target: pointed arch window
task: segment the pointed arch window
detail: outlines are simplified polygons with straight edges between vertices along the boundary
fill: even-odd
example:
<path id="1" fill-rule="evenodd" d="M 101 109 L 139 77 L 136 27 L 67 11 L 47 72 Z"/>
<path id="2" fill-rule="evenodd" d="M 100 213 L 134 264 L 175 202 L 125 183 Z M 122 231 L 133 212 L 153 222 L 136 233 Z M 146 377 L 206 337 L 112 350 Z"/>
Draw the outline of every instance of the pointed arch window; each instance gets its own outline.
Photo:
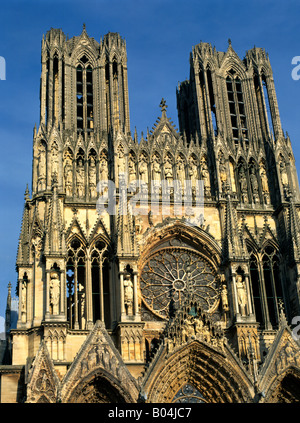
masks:
<path id="1" fill-rule="evenodd" d="M 71 329 L 85 329 L 86 323 L 86 256 L 81 242 L 76 238 L 71 241 L 68 251 L 68 254 L 66 270 L 67 290 L 67 319 Z"/>
<path id="2" fill-rule="evenodd" d="M 80 62 L 76 68 L 76 89 L 77 111 L 77 130 L 83 130 L 92 131 L 94 127 L 94 118 L 93 95 L 93 70 L 86 57 L 87 56 L 83 56 L 80 61 Z"/>
<path id="3" fill-rule="evenodd" d="M 232 136 L 236 146 L 239 142 L 239 140 L 244 140 L 245 144 L 248 145 L 248 133 L 246 117 L 244 101 L 242 86 L 241 80 L 238 78 L 232 69 L 228 74 L 226 79 L 226 83 L 230 116 L 231 118 Z"/>
<path id="4" fill-rule="evenodd" d="M 93 316 L 93 321 L 95 322 L 98 320 L 105 321 L 106 326 L 110 326 L 110 297 L 109 276 L 109 272 L 108 253 L 106 244 L 102 241 L 97 241 L 94 246 L 91 255 L 91 263 L 92 285 L 92 294 Z"/>
<path id="5" fill-rule="evenodd" d="M 261 254 L 255 254 L 250 248 L 250 275 L 253 300 L 256 317 L 256 321 L 259 322 L 262 328 L 277 328 L 279 321 L 279 303 L 283 298 L 283 290 L 281 278 L 280 263 L 278 255 L 274 247 L 269 245 L 265 247 Z"/>

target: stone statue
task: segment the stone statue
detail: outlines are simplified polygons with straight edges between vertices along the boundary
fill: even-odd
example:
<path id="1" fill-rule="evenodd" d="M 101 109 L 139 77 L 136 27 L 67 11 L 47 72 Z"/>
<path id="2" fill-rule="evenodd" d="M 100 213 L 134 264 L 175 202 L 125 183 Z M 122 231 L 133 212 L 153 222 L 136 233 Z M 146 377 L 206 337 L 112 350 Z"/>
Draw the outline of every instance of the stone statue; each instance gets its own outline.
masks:
<path id="1" fill-rule="evenodd" d="M 78 197 L 83 197 L 84 195 L 84 171 L 83 160 L 80 158 L 78 162 L 76 174 L 76 183 L 77 193 Z"/>
<path id="2" fill-rule="evenodd" d="M 261 164 L 260 167 L 260 174 L 261 178 L 262 188 L 263 193 L 269 192 L 268 183 L 266 172 L 266 170 L 264 164 Z"/>
<path id="3" fill-rule="evenodd" d="M 172 167 L 171 158 L 168 156 L 167 156 L 164 161 L 164 179 L 166 180 L 168 185 L 173 181 L 173 171 Z"/>
<path id="4" fill-rule="evenodd" d="M 100 159 L 99 167 L 100 173 L 100 179 L 101 181 L 106 180 L 108 180 L 108 170 L 107 157 L 106 153 L 102 152 Z"/>
<path id="5" fill-rule="evenodd" d="M 21 299 L 21 320 L 22 322 L 26 322 L 26 315 L 27 309 L 26 305 L 27 301 L 27 284 L 25 280 L 22 281 Z"/>
<path id="6" fill-rule="evenodd" d="M 288 184 L 288 177 L 287 173 L 286 166 L 283 160 L 280 163 L 280 172 L 281 180 L 285 196 L 287 194 Z"/>
<path id="7" fill-rule="evenodd" d="M 195 330 L 196 336 L 202 334 L 203 328 L 203 323 L 202 319 L 197 316 L 195 319 Z"/>
<path id="8" fill-rule="evenodd" d="M 129 157 L 128 166 L 129 180 L 129 184 L 136 180 L 137 179 L 136 174 L 136 168 L 135 161 L 132 154 L 130 154 Z"/>
<path id="9" fill-rule="evenodd" d="M 265 167 L 263 163 L 261 163 L 260 166 L 260 174 L 261 180 L 262 190 L 264 201 L 267 204 L 269 201 L 269 193 L 268 180 Z"/>
<path id="10" fill-rule="evenodd" d="M 250 180 L 252 191 L 254 203 L 256 203 L 258 199 L 258 183 L 254 167 L 251 167 L 250 170 Z"/>
<path id="11" fill-rule="evenodd" d="M 203 159 L 201 169 L 201 179 L 203 180 L 204 188 L 204 192 L 206 196 L 210 194 L 210 178 L 206 161 L 207 160 Z"/>
<path id="12" fill-rule="evenodd" d="M 248 190 L 247 181 L 246 177 L 245 170 L 244 166 L 242 165 L 239 170 L 239 179 L 241 194 L 242 200 L 243 202 L 247 202 L 248 198 L 247 191 Z"/>
<path id="13" fill-rule="evenodd" d="M 226 167 L 225 160 L 223 155 L 220 155 L 219 158 L 219 172 L 220 176 L 221 188 L 224 193 L 225 189 L 227 182 L 227 172 Z"/>
<path id="14" fill-rule="evenodd" d="M 126 310 L 126 314 L 128 315 L 132 315 L 133 313 L 133 284 L 131 280 L 131 276 L 128 272 L 124 277 L 124 302 Z"/>
<path id="15" fill-rule="evenodd" d="M 90 160 L 89 173 L 89 182 L 90 196 L 91 198 L 95 198 L 97 196 L 96 187 L 97 183 L 96 168 L 95 160 L 92 156 Z"/>
<path id="16" fill-rule="evenodd" d="M 52 144 L 51 151 L 51 176 L 58 175 L 58 147 L 56 143 L 55 142 Z"/>
<path id="17" fill-rule="evenodd" d="M 73 177 L 72 162 L 70 158 L 71 157 L 67 157 L 65 161 L 66 163 L 64 169 L 64 175 L 65 187 L 66 195 L 68 196 L 72 196 L 72 185 Z"/>
<path id="18" fill-rule="evenodd" d="M 221 292 L 222 307 L 224 312 L 226 312 L 229 310 L 228 297 L 228 293 L 226 284 L 225 277 L 226 276 L 222 275 L 221 280 L 222 285 Z"/>
<path id="19" fill-rule="evenodd" d="M 39 148 L 37 172 L 38 190 L 43 191 L 46 189 L 46 151 L 45 147 L 42 143 Z"/>
<path id="20" fill-rule="evenodd" d="M 147 158 L 143 155 L 141 155 L 139 166 L 139 176 L 140 182 L 145 183 L 143 184 L 148 184 L 148 165 L 146 159 Z"/>
<path id="21" fill-rule="evenodd" d="M 181 190 L 183 191 L 186 177 L 185 172 L 184 160 L 183 159 L 180 155 L 177 160 L 176 167 L 176 177 L 179 182 L 180 182 L 181 186 Z"/>
<path id="22" fill-rule="evenodd" d="M 51 272 L 50 275 L 50 304 L 52 307 L 52 314 L 56 316 L 59 312 L 59 308 L 60 290 L 60 282 L 59 277 L 57 272 Z"/>
<path id="23" fill-rule="evenodd" d="M 198 174 L 197 167 L 195 159 L 191 156 L 189 159 L 189 170 L 188 172 L 191 183 L 192 193 L 194 197 L 196 194 L 196 187 L 198 179 Z"/>
<path id="24" fill-rule="evenodd" d="M 152 160 L 152 180 L 155 181 L 161 181 L 161 167 L 159 157 L 156 155 L 155 154 Z"/>
<path id="25" fill-rule="evenodd" d="M 240 312 L 242 316 L 245 316 L 246 314 L 247 300 L 247 296 L 245 284 L 242 279 L 242 276 L 237 274 L 236 279 L 237 296 Z"/>

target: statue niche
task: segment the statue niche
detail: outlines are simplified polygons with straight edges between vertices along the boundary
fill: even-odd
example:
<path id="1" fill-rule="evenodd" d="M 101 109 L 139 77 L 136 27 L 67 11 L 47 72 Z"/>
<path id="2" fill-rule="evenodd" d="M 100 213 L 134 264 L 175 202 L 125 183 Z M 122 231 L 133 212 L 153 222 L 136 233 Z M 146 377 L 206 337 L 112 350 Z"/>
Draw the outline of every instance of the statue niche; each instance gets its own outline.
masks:
<path id="1" fill-rule="evenodd" d="M 84 181 L 84 166 L 83 159 L 80 155 L 77 161 L 76 174 L 76 192 L 78 197 L 81 198 L 83 197 L 85 192 Z"/>
<path id="2" fill-rule="evenodd" d="M 89 190 L 90 198 L 93 199 L 97 197 L 97 189 L 96 191 L 97 185 L 97 177 L 96 164 L 96 160 L 94 155 L 92 155 L 90 156 L 89 165 Z"/>
<path id="3" fill-rule="evenodd" d="M 55 315 L 59 314 L 59 309 L 60 289 L 60 282 L 59 275 L 57 271 L 51 271 L 50 276 L 50 284 L 49 288 L 50 296 L 50 301 L 51 315 Z"/>
<path id="4" fill-rule="evenodd" d="M 40 191 L 44 191 L 46 188 L 46 146 L 41 141 L 41 143 L 38 150 L 38 155 L 37 176 L 37 190 Z"/>
<path id="5" fill-rule="evenodd" d="M 72 194 L 73 188 L 72 190 L 73 180 L 73 166 L 72 153 L 68 150 L 65 154 L 65 158 L 64 163 L 65 161 L 64 168 L 64 184 L 66 195 L 70 197 Z"/>

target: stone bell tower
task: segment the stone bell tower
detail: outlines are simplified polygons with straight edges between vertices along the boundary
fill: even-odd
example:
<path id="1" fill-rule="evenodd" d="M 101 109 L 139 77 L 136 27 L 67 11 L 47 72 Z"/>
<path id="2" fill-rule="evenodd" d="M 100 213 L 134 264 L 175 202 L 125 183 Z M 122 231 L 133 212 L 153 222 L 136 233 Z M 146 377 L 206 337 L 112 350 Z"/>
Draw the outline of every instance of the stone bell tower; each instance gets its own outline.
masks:
<path id="1" fill-rule="evenodd" d="M 33 328 L 40 328 L 40 332 L 27 336 L 23 354 L 13 351 L 13 363 L 23 362 L 27 351 L 35 351 L 35 339 L 40 336 L 45 340 L 53 359 L 61 362 L 67 358 L 67 330 L 77 331 L 78 343 L 84 331 L 89 331 L 97 320 L 104 322 L 109 331 L 115 330 L 117 322 L 127 320 L 140 322 L 137 304 L 137 268 L 129 265 L 137 253 L 129 240 L 128 231 L 132 225 L 127 216 L 100 216 L 97 210 L 97 183 L 111 179 L 119 184 L 117 172 L 122 161 L 119 157 L 120 148 L 124 151 L 122 144 L 117 144 L 117 138 L 126 140 L 130 133 L 128 94 L 126 42 L 116 33 L 108 33 L 98 42 L 88 36 L 84 25 L 82 33 L 70 39 L 59 29 L 51 29 L 43 36 L 41 60 L 42 64 L 40 98 L 40 124 L 34 131 L 33 150 L 32 197 L 26 189 L 22 226 L 17 261 L 20 307 L 17 328 L 23 335 Z M 15 334 L 14 343 L 21 349 L 25 339 Z"/>
<path id="2" fill-rule="evenodd" d="M 258 351 L 258 327 L 266 343 L 280 321 L 280 303 L 284 300 L 289 317 L 300 313 L 298 254 L 298 233 L 299 217 L 296 211 L 300 198 L 298 179 L 290 139 L 282 130 L 272 70 L 268 54 L 261 48 L 255 47 L 246 52 L 245 58 L 241 60 L 233 49 L 231 40 L 228 40 L 228 49 L 224 52 L 217 51 L 211 44 L 202 42 L 194 47 L 190 55 L 190 79 L 183 82 L 177 87 L 177 103 L 180 129 L 189 144 L 198 139 L 209 160 L 209 171 L 212 182 L 212 198 L 219 210 L 222 235 L 222 265 L 228 286 L 228 293 L 231 300 L 231 315 L 235 344 L 241 356 L 246 357 L 249 345 L 249 334 L 253 337 L 252 341 Z M 297 284 L 286 282 L 289 278 L 296 279 Z M 287 283 L 291 286 L 287 289 L 282 287 Z"/>

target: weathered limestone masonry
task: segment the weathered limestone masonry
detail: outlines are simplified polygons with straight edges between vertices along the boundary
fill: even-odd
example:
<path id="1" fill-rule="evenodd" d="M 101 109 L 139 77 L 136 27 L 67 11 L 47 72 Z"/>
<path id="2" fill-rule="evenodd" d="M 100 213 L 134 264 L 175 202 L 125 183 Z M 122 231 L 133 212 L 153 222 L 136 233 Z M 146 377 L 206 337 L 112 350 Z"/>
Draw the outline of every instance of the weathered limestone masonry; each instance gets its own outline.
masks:
<path id="1" fill-rule="evenodd" d="M 60 29 L 52 29 L 43 37 L 41 60 L 40 123 L 34 130 L 33 144 L 32 187 L 26 193 L 17 260 L 19 307 L 17 328 L 7 333 L 7 350 L 0 368 L 0 402 L 207 402 L 294 402 L 300 400 L 300 347 L 291 319 L 300 314 L 300 193 L 291 142 L 282 129 L 269 57 L 262 48 L 253 47 L 241 61 L 229 41 L 227 52 L 219 52 L 207 42 L 194 47 L 190 56 L 190 79 L 181 83 L 176 90 L 180 131 L 176 129 L 167 114 L 166 101 L 160 103 L 161 112 L 152 130 L 140 139 L 130 131 L 126 44 L 118 33 L 108 33 L 98 42 L 89 37 L 84 26 L 81 35 L 68 39 Z M 106 196 L 109 208 L 101 212 L 101 202 Z"/>

